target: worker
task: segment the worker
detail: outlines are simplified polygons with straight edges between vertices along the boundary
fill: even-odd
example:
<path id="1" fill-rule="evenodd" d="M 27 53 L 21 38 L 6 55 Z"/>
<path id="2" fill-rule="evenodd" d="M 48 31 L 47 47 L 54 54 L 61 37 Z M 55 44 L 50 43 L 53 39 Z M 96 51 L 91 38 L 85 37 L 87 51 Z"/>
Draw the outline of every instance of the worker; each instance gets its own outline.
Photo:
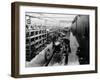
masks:
<path id="1" fill-rule="evenodd" d="M 63 48 L 63 53 L 65 57 L 65 65 L 68 64 L 68 56 L 70 52 L 71 54 L 70 42 L 70 40 L 65 38 L 63 40 L 63 46 L 64 50 Z"/>

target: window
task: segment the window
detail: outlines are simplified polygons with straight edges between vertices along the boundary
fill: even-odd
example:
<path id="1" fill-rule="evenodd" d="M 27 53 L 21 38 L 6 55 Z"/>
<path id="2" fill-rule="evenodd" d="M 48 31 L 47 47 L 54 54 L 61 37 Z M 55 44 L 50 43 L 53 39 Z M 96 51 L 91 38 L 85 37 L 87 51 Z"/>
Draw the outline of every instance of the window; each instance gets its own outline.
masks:
<path id="1" fill-rule="evenodd" d="M 36 37 L 36 40 L 38 40 L 38 37 Z"/>
<path id="2" fill-rule="evenodd" d="M 35 38 L 32 38 L 31 41 L 35 41 Z"/>
<path id="3" fill-rule="evenodd" d="M 26 44 L 30 43 L 29 42 L 29 39 L 26 39 Z"/>
<path id="4" fill-rule="evenodd" d="M 26 37 L 29 37 L 29 32 L 26 32 Z"/>
<path id="5" fill-rule="evenodd" d="M 34 34 L 34 32 L 31 32 L 31 36 L 35 35 Z"/>
<path id="6" fill-rule="evenodd" d="M 37 36 L 38 32 L 38 31 L 36 31 L 35 33 Z"/>
<path id="7" fill-rule="evenodd" d="M 41 36 L 39 36 L 39 39 L 41 39 Z"/>

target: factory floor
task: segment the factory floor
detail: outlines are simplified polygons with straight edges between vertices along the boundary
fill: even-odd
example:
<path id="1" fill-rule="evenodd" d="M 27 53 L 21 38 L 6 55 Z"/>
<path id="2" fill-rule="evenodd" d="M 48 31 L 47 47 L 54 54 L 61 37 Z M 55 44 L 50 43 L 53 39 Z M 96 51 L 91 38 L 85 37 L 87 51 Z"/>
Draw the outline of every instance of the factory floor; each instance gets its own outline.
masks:
<path id="1" fill-rule="evenodd" d="M 69 53 L 68 60 L 68 64 L 66 65 L 79 65 L 78 55 L 77 57 L 76 53 L 77 47 L 79 47 L 79 45 L 77 41 L 75 36 L 73 36 L 72 32 L 70 35 L 70 41 L 71 53 Z M 61 64 L 55 63 L 57 64 L 52 64 L 52 59 L 50 64 L 49 62 L 49 66 L 63 65 L 65 65 L 65 55 L 62 60 L 62 63 Z"/>
<path id="2" fill-rule="evenodd" d="M 69 53 L 68 60 L 68 64 L 66 65 L 79 65 L 78 55 L 77 57 L 76 53 L 77 47 L 79 47 L 79 45 L 77 41 L 75 36 L 73 36 L 72 32 L 70 35 L 70 41 L 71 53 Z M 44 66 L 46 62 L 45 59 L 44 55 L 45 57 L 45 49 L 49 47 L 52 47 L 52 43 L 50 44 L 48 44 L 46 48 L 43 50 L 41 51 L 43 52 L 41 52 L 34 58 L 29 62 L 26 62 L 26 67 L 37 67 Z M 58 66 L 65 65 L 65 56 L 63 56 L 62 62 L 63 63 L 59 64 L 58 63 L 52 64 L 53 60 L 52 58 L 48 65 L 49 66 Z"/>

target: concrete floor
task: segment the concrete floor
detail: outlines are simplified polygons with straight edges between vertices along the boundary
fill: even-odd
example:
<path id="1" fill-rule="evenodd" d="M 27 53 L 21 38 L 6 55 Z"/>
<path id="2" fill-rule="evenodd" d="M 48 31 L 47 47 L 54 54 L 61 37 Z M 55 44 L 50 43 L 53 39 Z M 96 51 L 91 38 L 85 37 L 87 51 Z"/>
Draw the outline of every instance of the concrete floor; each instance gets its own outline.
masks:
<path id="1" fill-rule="evenodd" d="M 68 65 L 78 65 L 79 64 L 78 57 L 76 54 L 77 47 L 79 47 L 79 45 L 77 41 L 75 36 L 73 36 L 72 32 L 70 35 L 70 42 L 71 52 L 68 57 Z"/>
<path id="2" fill-rule="evenodd" d="M 68 60 L 68 64 L 66 65 L 79 65 L 78 56 L 77 58 L 76 52 L 77 48 L 79 45 L 77 41 L 75 36 L 73 36 L 72 32 L 70 35 L 70 41 L 71 53 L 69 53 Z M 52 43 L 48 45 L 47 46 L 47 47 L 34 58 L 29 62 L 26 62 L 26 67 L 37 67 L 44 66 L 45 62 L 46 62 L 44 57 L 44 53 L 46 49 L 46 48 L 51 47 L 52 47 Z M 60 64 L 60 66 L 65 64 L 64 61 L 65 57 L 63 57 L 62 62 L 61 64 L 55 63 L 57 64 L 52 64 L 52 58 L 48 66 L 59 66 Z"/>

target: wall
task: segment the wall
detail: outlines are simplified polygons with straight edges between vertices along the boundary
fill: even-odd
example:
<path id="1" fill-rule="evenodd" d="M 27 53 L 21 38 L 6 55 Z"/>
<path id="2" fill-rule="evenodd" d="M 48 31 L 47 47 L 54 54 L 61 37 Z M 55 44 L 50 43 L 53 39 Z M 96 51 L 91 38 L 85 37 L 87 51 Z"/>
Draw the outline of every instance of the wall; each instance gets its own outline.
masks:
<path id="1" fill-rule="evenodd" d="M 10 58 L 11 60 L 11 2 L 16 1 L 14 0 L 1 0 L 0 5 L 0 11 L 1 9 L 0 14 L 0 38 L 1 36 L 0 41 L 0 55 L 1 53 L 0 60 L 0 80 L 17 80 L 17 79 L 10 77 L 10 70 L 11 66 L 10 62 L 11 64 Z M 95 74 L 88 74 L 72 75 L 56 76 L 50 77 L 46 77 L 32 78 L 28 78 L 24 79 L 26 78 L 18 79 L 19 80 L 100 80 L 100 68 L 99 69 L 99 73 Z M 18 1 L 27 1 L 34 2 L 49 3 L 64 4 L 85 5 L 94 6 L 92 5 L 97 6 L 98 6 L 99 10 L 100 8 L 100 0 L 15 0 Z M 100 67 L 100 57 L 99 59 L 100 55 L 99 53 L 98 55 L 98 59 L 99 57 L 98 62 L 98 67 Z M 100 37 L 98 37 L 98 44 L 100 44 L 99 41 L 100 41 Z M 98 16 L 98 21 L 100 21 L 100 16 Z M 100 11 L 98 11 L 99 13 L 97 14 L 100 14 Z M 98 33 L 99 31 L 99 27 L 98 28 Z M 99 24 L 98 26 L 100 26 L 100 22 Z M 99 51 L 98 53 L 100 52 L 100 49 Z"/>

